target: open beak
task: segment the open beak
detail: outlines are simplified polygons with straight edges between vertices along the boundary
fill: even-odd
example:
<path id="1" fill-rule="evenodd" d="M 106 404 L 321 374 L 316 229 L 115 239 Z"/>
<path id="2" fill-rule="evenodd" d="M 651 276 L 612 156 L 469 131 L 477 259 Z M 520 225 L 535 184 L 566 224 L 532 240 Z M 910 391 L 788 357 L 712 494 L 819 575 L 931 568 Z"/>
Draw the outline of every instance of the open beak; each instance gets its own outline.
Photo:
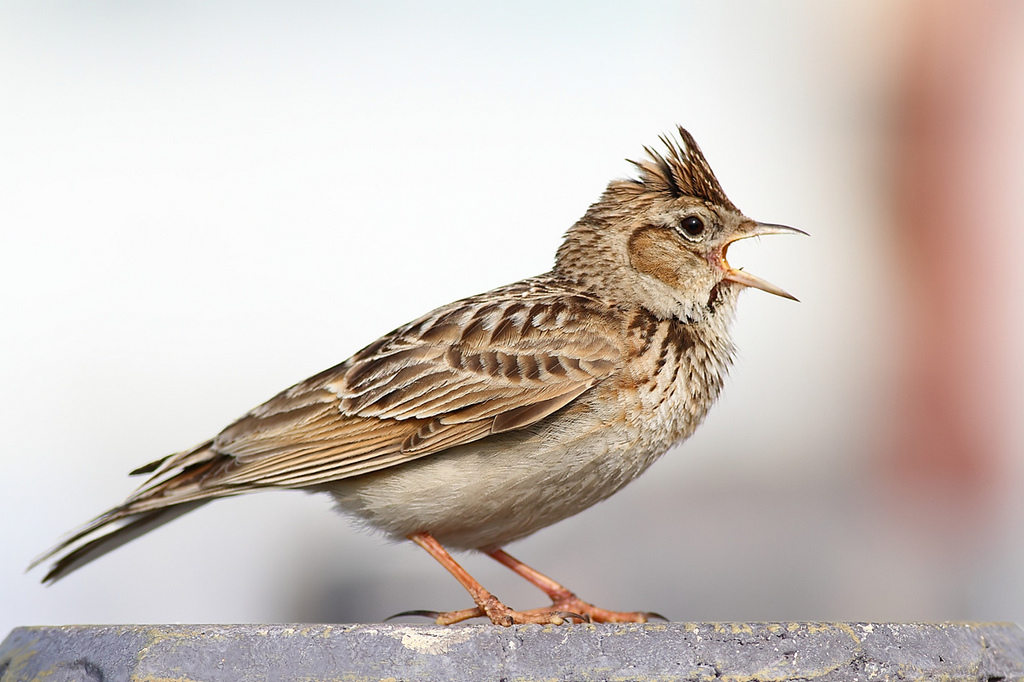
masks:
<path id="1" fill-rule="evenodd" d="M 748 230 L 741 230 L 722 247 L 720 259 L 720 265 L 725 272 L 724 280 L 735 282 L 745 286 L 751 287 L 792 300 L 798 301 L 798 299 L 779 287 L 756 276 L 739 269 L 734 269 L 730 267 L 726 259 L 726 253 L 730 244 L 739 240 L 758 236 L 774 234 L 799 234 L 807 236 L 809 234 L 799 229 L 781 225 L 751 222 Z"/>

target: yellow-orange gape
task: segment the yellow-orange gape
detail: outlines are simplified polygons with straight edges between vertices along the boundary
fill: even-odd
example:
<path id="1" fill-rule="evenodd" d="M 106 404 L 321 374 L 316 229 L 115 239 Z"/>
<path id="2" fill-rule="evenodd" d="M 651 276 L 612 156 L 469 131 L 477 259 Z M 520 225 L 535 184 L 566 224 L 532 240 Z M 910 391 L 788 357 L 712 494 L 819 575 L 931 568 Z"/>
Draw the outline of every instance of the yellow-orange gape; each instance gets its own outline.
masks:
<path id="1" fill-rule="evenodd" d="M 210 440 L 132 471 L 151 476 L 135 493 L 33 562 L 61 555 L 43 580 L 54 581 L 124 543 L 214 499 L 267 489 L 299 489 L 333 495 L 339 508 L 373 529 L 417 543 L 449 570 L 471 594 L 475 607 L 451 612 L 424 612 L 444 624 L 482 616 L 497 624 L 644 621 L 655 614 L 601 610 L 504 552 L 501 547 L 602 501 L 640 475 L 671 446 L 693 434 L 720 392 L 734 350 L 728 332 L 739 292 L 747 286 L 792 299 L 785 291 L 726 262 L 729 244 L 748 237 L 803 232 L 746 218 L 727 198 L 693 138 L 680 127 L 678 140 L 663 137 L 664 150 L 647 149 L 647 158 L 635 163 L 637 178 L 612 181 L 598 201 L 568 231 L 549 272 L 443 306 L 381 337 L 347 360 L 284 391 L 234 422 Z M 512 610 L 480 585 L 451 556 L 444 547 L 485 552 L 546 592 L 552 605 L 525 611 Z"/>

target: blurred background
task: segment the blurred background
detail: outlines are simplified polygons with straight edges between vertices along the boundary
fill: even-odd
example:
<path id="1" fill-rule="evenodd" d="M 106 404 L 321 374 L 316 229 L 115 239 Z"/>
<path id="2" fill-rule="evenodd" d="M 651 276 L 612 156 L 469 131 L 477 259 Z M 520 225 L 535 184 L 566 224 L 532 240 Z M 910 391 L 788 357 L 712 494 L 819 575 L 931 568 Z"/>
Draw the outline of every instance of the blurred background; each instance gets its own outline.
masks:
<path id="1" fill-rule="evenodd" d="M 749 216 L 810 231 L 810 239 L 776 238 L 734 246 L 729 259 L 795 293 L 800 305 L 755 291 L 742 295 L 734 334 L 740 353 L 722 398 L 698 433 L 613 499 L 510 547 L 510 552 L 606 608 L 656 610 L 675 620 L 1024 620 L 1024 274 L 1024 3 L 956 0 L 796 0 L 783 2 L 494 3 L 8 2 L 0 4 L 0 535 L 0 638 L 17 625 L 82 623 L 376 621 L 406 609 L 457 609 L 471 604 L 459 585 L 423 551 L 360 532 L 322 498 L 289 491 L 223 500 L 182 518 L 46 589 L 24 566 L 65 533 L 131 493 L 130 469 L 203 440 L 278 391 L 349 356 L 382 333 L 440 304 L 549 269 L 562 234 L 646 146 L 681 123 L 696 136 L 731 199 Z M 468 570 L 514 607 L 541 606 L 544 595 L 486 557 L 464 556 Z"/>

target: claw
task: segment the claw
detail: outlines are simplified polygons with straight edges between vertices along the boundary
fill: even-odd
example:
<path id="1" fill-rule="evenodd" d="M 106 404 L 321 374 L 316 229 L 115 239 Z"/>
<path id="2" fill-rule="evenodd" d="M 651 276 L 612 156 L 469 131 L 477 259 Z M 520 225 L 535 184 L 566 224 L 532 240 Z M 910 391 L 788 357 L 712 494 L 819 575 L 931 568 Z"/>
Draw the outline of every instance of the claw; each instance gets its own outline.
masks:
<path id="1" fill-rule="evenodd" d="M 554 615 L 571 620 L 576 619 L 584 623 L 592 623 L 591 616 L 587 615 L 564 611 L 556 611 L 552 614 Z"/>
<path id="2" fill-rule="evenodd" d="M 643 615 L 649 619 L 656 619 L 664 621 L 669 622 L 668 618 L 656 612 L 647 611 L 649 612 L 643 612 Z"/>
<path id="3" fill-rule="evenodd" d="M 423 610 L 418 609 L 414 610 L 409 610 L 394 614 L 382 620 L 385 622 L 398 618 L 408 616 L 418 616 L 430 618 L 436 620 L 441 614 L 441 612 L 429 610 Z"/>

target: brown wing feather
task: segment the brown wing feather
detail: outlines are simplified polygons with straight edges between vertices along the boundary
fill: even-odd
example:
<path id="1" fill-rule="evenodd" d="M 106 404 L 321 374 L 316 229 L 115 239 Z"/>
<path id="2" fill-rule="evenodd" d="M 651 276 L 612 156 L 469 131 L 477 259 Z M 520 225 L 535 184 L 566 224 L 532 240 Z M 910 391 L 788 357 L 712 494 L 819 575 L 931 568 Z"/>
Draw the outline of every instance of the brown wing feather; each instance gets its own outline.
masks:
<path id="1" fill-rule="evenodd" d="M 611 334 L 600 334 L 599 320 L 608 318 L 608 309 L 585 296 L 569 296 L 535 282 L 451 304 L 390 333 L 340 365 L 283 392 L 225 429 L 214 441 L 212 451 L 232 458 L 231 466 L 209 483 L 214 487 L 314 485 L 408 461 L 496 433 L 526 427 L 567 405 L 616 369 L 620 352 Z M 173 459 L 164 465 L 164 471 L 174 466 Z"/>
<path id="2" fill-rule="evenodd" d="M 617 368 L 620 351 L 611 333 L 600 333 L 612 311 L 589 297 L 568 294 L 540 278 L 444 306 L 378 340 L 342 364 L 294 386 L 255 409 L 225 429 L 208 446 L 174 456 L 163 463 L 149 482 L 123 508 L 126 515 L 183 501 L 234 494 L 259 487 L 295 487 L 312 486 L 388 467 L 483 438 L 490 434 L 523 428 L 566 406 Z"/>

